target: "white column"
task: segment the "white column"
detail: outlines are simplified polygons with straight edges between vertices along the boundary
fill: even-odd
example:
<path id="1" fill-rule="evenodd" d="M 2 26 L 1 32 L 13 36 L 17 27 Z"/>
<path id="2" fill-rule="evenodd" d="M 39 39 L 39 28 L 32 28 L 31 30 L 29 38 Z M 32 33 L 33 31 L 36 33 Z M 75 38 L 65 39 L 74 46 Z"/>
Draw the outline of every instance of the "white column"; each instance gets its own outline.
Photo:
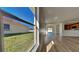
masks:
<path id="1" fill-rule="evenodd" d="M 56 27 L 57 27 L 55 23 L 54 27 L 55 29 L 55 33 L 54 31 L 55 34 L 55 38 L 57 35 L 57 31 Z"/>
<path id="2" fill-rule="evenodd" d="M 61 23 L 59 23 L 59 38 L 62 39 L 63 33 L 63 24 Z"/>
<path id="3" fill-rule="evenodd" d="M 59 26 L 59 35 L 62 36 L 62 23 L 60 23 Z"/>

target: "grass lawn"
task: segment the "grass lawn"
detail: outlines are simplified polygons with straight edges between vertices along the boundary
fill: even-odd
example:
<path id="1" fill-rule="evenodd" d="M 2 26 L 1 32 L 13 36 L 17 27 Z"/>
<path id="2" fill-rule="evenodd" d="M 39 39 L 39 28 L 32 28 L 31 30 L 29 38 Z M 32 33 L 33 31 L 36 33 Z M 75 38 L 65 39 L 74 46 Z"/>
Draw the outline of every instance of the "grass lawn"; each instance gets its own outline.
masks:
<path id="1" fill-rule="evenodd" d="M 34 43 L 34 33 L 25 33 L 23 34 L 10 36 L 7 37 L 6 35 L 4 38 L 4 51 L 7 52 L 22 52 L 30 50 L 28 49 L 31 48 Z"/>

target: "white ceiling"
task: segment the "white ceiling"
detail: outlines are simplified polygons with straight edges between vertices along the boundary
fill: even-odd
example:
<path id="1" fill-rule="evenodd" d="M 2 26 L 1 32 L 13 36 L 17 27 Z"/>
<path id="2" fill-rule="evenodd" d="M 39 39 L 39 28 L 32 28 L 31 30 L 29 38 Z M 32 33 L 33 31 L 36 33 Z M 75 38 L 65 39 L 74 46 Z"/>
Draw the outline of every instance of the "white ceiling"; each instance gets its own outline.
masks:
<path id="1" fill-rule="evenodd" d="M 46 23 L 51 23 L 49 24 L 53 23 L 64 22 L 68 22 L 78 21 L 79 19 L 79 7 L 45 7 L 43 8 L 45 15 Z M 73 21 L 71 21 L 71 20 L 72 20 Z"/>

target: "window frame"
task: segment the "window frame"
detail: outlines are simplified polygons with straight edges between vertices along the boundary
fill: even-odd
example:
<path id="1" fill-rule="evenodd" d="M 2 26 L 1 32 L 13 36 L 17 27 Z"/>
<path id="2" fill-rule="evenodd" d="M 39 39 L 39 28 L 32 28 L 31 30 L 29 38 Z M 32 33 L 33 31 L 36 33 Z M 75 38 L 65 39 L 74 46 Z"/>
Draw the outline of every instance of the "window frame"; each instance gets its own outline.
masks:
<path id="1" fill-rule="evenodd" d="M 35 25 L 34 28 L 35 28 L 34 33 L 35 33 L 34 36 L 34 45 L 35 43 L 34 47 L 29 51 L 32 52 L 36 52 L 40 44 L 39 43 L 39 7 L 35 7 L 35 11 L 34 24 Z"/>
<path id="2" fill-rule="evenodd" d="M 4 31 L 10 31 L 10 24 L 4 24 Z"/>
<path id="3" fill-rule="evenodd" d="M 50 32 L 52 32 L 52 28 L 50 26 L 47 31 Z"/>

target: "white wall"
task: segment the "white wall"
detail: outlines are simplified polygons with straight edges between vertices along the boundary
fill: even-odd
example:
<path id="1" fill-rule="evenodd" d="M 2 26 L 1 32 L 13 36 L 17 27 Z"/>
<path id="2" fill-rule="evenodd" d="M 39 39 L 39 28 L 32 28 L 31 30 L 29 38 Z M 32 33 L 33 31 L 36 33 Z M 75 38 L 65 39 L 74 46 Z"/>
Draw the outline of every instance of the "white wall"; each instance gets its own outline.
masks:
<path id="1" fill-rule="evenodd" d="M 64 36 L 75 36 L 79 37 L 79 30 L 64 30 L 63 35 Z"/>

